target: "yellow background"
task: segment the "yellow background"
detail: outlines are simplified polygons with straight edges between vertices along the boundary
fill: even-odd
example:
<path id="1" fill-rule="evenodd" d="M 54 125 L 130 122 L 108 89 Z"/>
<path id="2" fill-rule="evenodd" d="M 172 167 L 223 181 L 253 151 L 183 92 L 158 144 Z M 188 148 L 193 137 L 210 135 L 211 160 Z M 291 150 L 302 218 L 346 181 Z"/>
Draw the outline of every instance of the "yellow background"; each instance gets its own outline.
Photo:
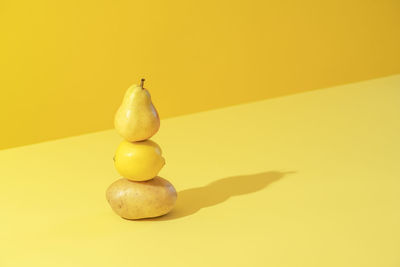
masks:
<path id="1" fill-rule="evenodd" d="M 223 0 L 184 1 L 180 0 L 162 1 L 155 0 L 137 1 L 79 1 L 75 0 L 47 1 L 41 0 L 31 1 L 0 1 L 0 117 L 1 121 L 0 148 L 4 148 L 93 131 L 111 128 L 113 116 L 126 88 L 141 77 L 148 78 L 147 87 L 151 90 L 155 104 L 163 118 L 229 105 L 382 76 L 400 72 L 400 2 L 396 0 L 368 1 L 362 0 L 299 1 Z"/>
<path id="2" fill-rule="evenodd" d="M 112 267 L 117 266 L 142 267 L 400 267 L 400 139 L 400 74 L 386 78 L 309 92 L 172 118 L 163 120 L 161 129 L 153 138 L 162 148 L 166 164 L 159 174 L 173 183 L 179 193 L 176 207 L 166 216 L 148 220 L 130 221 L 122 219 L 112 211 L 106 200 L 105 193 L 107 187 L 120 177 L 114 167 L 112 157 L 121 139 L 115 129 L 0 151 L 0 267 Z"/>

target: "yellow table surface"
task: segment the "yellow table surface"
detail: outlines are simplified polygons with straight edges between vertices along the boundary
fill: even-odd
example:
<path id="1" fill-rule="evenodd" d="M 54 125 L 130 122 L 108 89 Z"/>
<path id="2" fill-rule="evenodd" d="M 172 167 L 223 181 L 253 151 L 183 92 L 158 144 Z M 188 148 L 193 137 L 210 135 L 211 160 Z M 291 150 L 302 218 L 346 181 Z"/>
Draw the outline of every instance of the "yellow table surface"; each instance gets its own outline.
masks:
<path id="1" fill-rule="evenodd" d="M 283 266 L 364 266 L 400 266 L 400 74 L 389 77 L 252 103 L 164 120 L 158 134 L 153 138 L 161 145 L 167 163 L 160 175 L 173 183 L 179 192 L 179 199 L 173 212 L 159 219 L 136 221 L 123 220 L 112 212 L 105 198 L 106 187 L 119 177 L 114 168 L 112 159 L 114 151 L 121 139 L 114 130 L 105 131 L 17 148 L 0 151 L 0 266 Z"/>

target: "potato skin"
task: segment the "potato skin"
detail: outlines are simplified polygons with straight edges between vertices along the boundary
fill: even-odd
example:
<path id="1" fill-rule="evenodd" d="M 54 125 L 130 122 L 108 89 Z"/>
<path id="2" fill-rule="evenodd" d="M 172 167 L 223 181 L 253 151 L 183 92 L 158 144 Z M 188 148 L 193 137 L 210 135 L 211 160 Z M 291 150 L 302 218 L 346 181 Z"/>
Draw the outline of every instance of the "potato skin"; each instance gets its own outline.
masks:
<path id="1" fill-rule="evenodd" d="M 177 194 L 175 189 L 171 183 L 165 179 L 158 176 L 150 180 L 144 181 L 133 181 L 123 178 L 116 181 L 110 185 L 106 192 L 106 197 L 112 209 L 120 216 L 126 219 L 137 219 L 157 217 L 166 214 L 172 210 L 177 198 Z"/>

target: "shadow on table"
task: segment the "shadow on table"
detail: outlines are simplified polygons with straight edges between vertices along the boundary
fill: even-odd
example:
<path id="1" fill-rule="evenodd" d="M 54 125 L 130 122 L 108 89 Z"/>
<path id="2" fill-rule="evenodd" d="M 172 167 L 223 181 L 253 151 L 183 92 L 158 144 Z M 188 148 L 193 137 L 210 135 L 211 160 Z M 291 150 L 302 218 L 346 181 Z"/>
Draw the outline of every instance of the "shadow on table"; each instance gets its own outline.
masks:
<path id="1" fill-rule="evenodd" d="M 217 180 L 203 187 L 191 188 L 178 192 L 178 197 L 176 205 L 170 213 L 161 217 L 149 219 L 144 219 L 147 220 L 156 221 L 171 220 L 189 216 L 199 211 L 200 209 L 217 205 L 229 199 L 230 197 L 249 194 L 263 189 L 272 183 L 277 181 L 287 175 L 295 172 L 281 172 L 271 171 L 262 173 L 229 177 Z"/>

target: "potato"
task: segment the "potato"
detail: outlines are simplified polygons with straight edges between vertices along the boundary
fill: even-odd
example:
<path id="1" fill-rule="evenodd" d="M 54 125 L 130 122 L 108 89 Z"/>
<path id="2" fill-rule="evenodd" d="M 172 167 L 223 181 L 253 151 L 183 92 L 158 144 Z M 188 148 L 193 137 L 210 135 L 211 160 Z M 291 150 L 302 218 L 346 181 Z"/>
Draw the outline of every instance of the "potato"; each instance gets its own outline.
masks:
<path id="1" fill-rule="evenodd" d="M 110 185 L 106 192 L 107 199 L 111 207 L 117 214 L 126 219 L 136 219 L 156 217 L 166 214 L 172 210 L 177 198 L 177 194 L 175 189 L 171 183 L 165 179 L 158 176 L 150 180 L 144 181 L 133 181 L 123 178 L 116 181 Z"/>

